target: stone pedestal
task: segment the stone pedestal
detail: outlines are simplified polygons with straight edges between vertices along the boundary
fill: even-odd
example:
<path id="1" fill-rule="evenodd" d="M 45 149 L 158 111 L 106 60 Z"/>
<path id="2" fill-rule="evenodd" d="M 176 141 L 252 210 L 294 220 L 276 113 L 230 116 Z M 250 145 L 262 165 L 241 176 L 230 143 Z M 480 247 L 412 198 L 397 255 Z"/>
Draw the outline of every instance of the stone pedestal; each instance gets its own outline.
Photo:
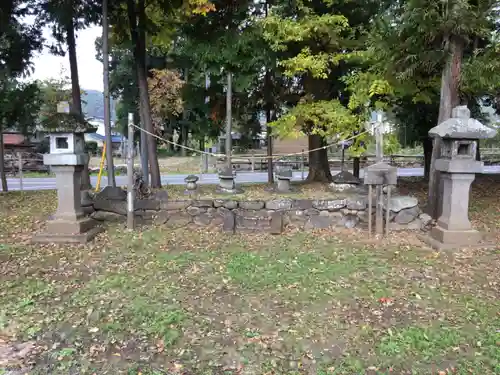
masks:
<path id="1" fill-rule="evenodd" d="M 35 235 L 32 240 L 33 242 L 44 243 L 85 243 L 91 240 L 96 234 L 100 233 L 103 229 L 96 226 L 96 222 L 92 219 L 85 216 L 81 204 L 81 196 L 80 187 L 81 173 L 83 169 L 83 165 L 55 165 L 51 167 L 56 176 L 56 181 L 58 200 L 58 205 L 57 210 L 52 220 L 48 221 L 45 232 Z"/>
<path id="2" fill-rule="evenodd" d="M 290 182 L 293 176 L 293 172 L 291 168 L 281 168 L 276 174 L 277 181 L 276 190 L 277 192 L 284 193 L 288 193 L 292 191 Z"/>
<path id="3" fill-rule="evenodd" d="M 219 186 L 217 186 L 216 191 L 219 193 L 234 194 L 243 193 L 242 189 L 236 187 L 235 182 L 235 178 L 233 172 L 231 168 L 227 167 L 220 171 L 219 176 Z"/>
<path id="4" fill-rule="evenodd" d="M 291 192 L 290 178 L 289 177 L 279 176 L 278 174 L 277 179 L 277 186 L 276 188 L 278 192 L 286 193 Z"/>

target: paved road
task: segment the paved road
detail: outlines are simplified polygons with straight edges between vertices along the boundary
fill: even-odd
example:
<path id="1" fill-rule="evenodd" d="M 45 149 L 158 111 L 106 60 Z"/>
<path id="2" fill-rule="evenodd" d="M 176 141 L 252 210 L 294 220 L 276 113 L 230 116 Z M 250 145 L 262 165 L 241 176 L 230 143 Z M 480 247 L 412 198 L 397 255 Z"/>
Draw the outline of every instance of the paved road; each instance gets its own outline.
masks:
<path id="1" fill-rule="evenodd" d="M 56 188 L 55 178 L 51 177 L 45 178 L 23 178 L 23 190 L 47 190 Z M 239 172 L 236 177 L 236 183 L 260 183 L 267 182 L 267 172 Z M 163 175 L 161 178 L 163 185 L 171 184 L 176 185 L 184 184 L 184 178 L 188 175 L 184 174 L 177 175 Z M 398 168 L 398 176 L 410 177 L 411 176 L 423 176 L 424 168 Z M 217 184 L 219 180 L 217 174 L 203 174 L 198 182 L 201 184 Z M 8 178 L 8 184 L 9 190 L 20 190 L 19 178 Z M 500 174 L 500 166 L 485 166 L 485 174 Z M 118 186 L 126 186 L 126 176 L 116 176 Z M 302 178 L 302 172 L 293 172 L 293 181 L 300 181 Z M 107 177 L 102 177 L 101 186 L 106 186 L 107 182 Z M 93 176 L 90 179 L 95 187 L 97 177 Z M 307 172 L 304 172 L 304 177 L 307 177 Z M 333 174 L 339 171 L 332 171 Z M 364 172 L 361 171 L 361 178 Z"/>

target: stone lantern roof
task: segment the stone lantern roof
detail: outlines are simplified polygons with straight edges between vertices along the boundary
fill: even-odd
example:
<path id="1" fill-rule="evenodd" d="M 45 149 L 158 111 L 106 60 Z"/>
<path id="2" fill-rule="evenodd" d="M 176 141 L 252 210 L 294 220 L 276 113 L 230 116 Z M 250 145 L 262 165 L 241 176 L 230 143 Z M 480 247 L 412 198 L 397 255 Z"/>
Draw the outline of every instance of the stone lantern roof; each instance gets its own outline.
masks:
<path id="1" fill-rule="evenodd" d="M 476 119 L 470 118 L 470 110 L 465 106 L 457 106 L 452 111 L 452 117 L 429 130 L 428 134 L 432 137 L 436 137 L 458 139 L 484 139 L 493 138 L 496 134 L 496 130 L 484 125 Z"/>
<path id="2" fill-rule="evenodd" d="M 43 130 L 50 133 L 95 133 L 98 128 L 94 127 L 79 114 L 71 113 L 55 113 L 43 119 L 41 125 Z"/>

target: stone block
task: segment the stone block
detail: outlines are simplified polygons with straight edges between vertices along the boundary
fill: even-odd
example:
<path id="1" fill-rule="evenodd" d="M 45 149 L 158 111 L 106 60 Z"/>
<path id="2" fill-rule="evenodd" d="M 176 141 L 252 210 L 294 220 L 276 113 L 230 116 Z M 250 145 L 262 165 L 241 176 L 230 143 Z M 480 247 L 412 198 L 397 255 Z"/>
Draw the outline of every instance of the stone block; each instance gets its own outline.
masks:
<path id="1" fill-rule="evenodd" d="M 85 207 L 92 206 L 93 204 L 93 199 L 90 192 L 87 190 L 83 190 L 85 191 L 81 191 L 81 207 Z"/>
<path id="2" fill-rule="evenodd" d="M 214 207 L 217 208 L 222 207 L 224 204 L 224 200 L 220 199 L 215 199 L 213 202 Z"/>
<path id="3" fill-rule="evenodd" d="M 292 205 L 292 200 L 288 199 L 274 199 L 276 200 L 267 201 L 265 204 L 266 209 L 271 210 L 286 210 L 291 209 Z"/>
<path id="4" fill-rule="evenodd" d="M 92 218 L 85 217 L 78 220 L 73 221 L 56 219 L 48 221 L 46 227 L 46 234 L 57 234 L 66 235 L 81 234 L 86 232 L 95 227 L 96 223 Z"/>
<path id="5" fill-rule="evenodd" d="M 259 220 L 268 219 L 269 215 L 268 211 L 264 209 L 248 210 L 242 209 L 241 208 L 233 210 L 233 213 L 237 216 L 239 216 L 251 219 Z"/>
<path id="6" fill-rule="evenodd" d="M 358 216 L 354 215 L 347 215 L 342 218 L 341 223 L 344 227 L 350 229 L 355 228 L 358 224 L 360 220 Z"/>
<path id="7" fill-rule="evenodd" d="M 223 232 L 231 233 L 235 233 L 236 224 L 234 212 L 228 211 L 224 214 L 223 219 L 223 224 L 222 228 Z"/>
<path id="8" fill-rule="evenodd" d="M 292 203 L 292 209 L 297 209 L 301 210 L 312 209 L 313 207 L 313 201 L 308 199 L 300 199 L 296 200 L 293 200 Z"/>
<path id="9" fill-rule="evenodd" d="M 332 226 L 333 220 L 331 217 L 327 216 L 313 215 L 315 216 L 310 216 L 304 227 L 306 229 L 323 229 L 328 228 Z"/>
<path id="10" fill-rule="evenodd" d="M 96 194 L 95 199 L 96 200 L 112 200 L 125 201 L 127 197 L 127 193 L 122 189 L 118 187 L 106 186 L 103 190 Z"/>
<path id="11" fill-rule="evenodd" d="M 319 210 L 322 210 L 337 211 L 347 206 L 347 201 L 344 199 L 340 200 L 314 200 L 312 204 L 313 204 L 313 207 Z"/>
<path id="12" fill-rule="evenodd" d="M 398 212 L 394 218 L 394 221 L 399 224 L 408 224 L 417 218 L 419 214 L 419 210 L 417 206 L 415 206 L 415 207 L 404 209 Z"/>
<path id="13" fill-rule="evenodd" d="M 311 209 L 307 209 L 303 212 L 308 216 L 320 215 L 319 214 L 320 210 L 313 208 L 309 208 Z"/>
<path id="14" fill-rule="evenodd" d="M 40 233 L 35 235 L 32 239 L 32 243 L 63 243 L 80 244 L 84 244 L 89 242 L 94 239 L 96 235 L 104 231 L 104 229 L 100 227 L 95 227 L 84 233 L 76 234 L 64 234 L 44 233 Z"/>
<path id="15" fill-rule="evenodd" d="M 213 217 L 205 213 L 203 213 L 193 217 L 193 223 L 199 226 L 206 226 L 210 225 Z"/>
<path id="16" fill-rule="evenodd" d="M 113 222 L 124 222 L 126 221 L 126 217 L 125 215 L 121 215 L 113 212 L 103 211 L 95 211 L 92 215 L 91 213 L 91 218 L 92 218 L 98 221 Z"/>
<path id="17" fill-rule="evenodd" d="M 213 207 L 213 200 L 194 200 L 191 202 L 191 206 L 196 207 L 202 208 L 206 208 Z"/>
<path id="18" fill-rule="evenodd" d="M 154 192 L 150 199 L 156 200 L 160 202 L 166 202 L 169 200 L 168 193 L 166 190 L 161 190 Z"/>
<path id="19" fill-rule="evenodd" d="M 273 234 L 280 234 L 283 232 L 284 222 L 283 217 L 283 213 L 278 211 L 276 211 L 271 214 L 270 227 L 270 233 Z"/>
<path id="20" fill-rule="evenodd" d="M 150 199 L 139 199 L 141 200 L 136 200 L 134 203 L 134 209 L 137 210 L 159 210 L 160 208 L 160 202 L 156 200 Z"/>
<path id="21" fill-rule="evenodd" d="M 223 204 L 223 207 L 227 209 L 234 209 L 238 207 L 238 201 L 230 200 L 225 200 Z"/>
<path id="22" fill-rule="evenodd" d="M 191 205 L 191 201 L 189 200 L 171 200 L 166 202 L 162 202 L 161 207 L 161 209 L 174 211 L 186 209 L 187 207 Z"/>
<path id="23" fill-rule="evenodd" d="M 347 208 L 350 210 L 362 210 L 366 209 L 367 205 L 367 201 L 366 199 L 362 197 L 357 197 L 359 198 L 351 198 L 347 200 Z"/>
<path id="24" fill-rule="evenodd" d="M 95 201 L 93 206 L 96 211 L 100 211 L 113 212 L 122 215 L 126 215 L 127 213 L 127 202 L 118 200 L 108 200 L 100 199 Z"/>
<path id="25" fill-rule="evenodd" d="M 194 216 L 207 212 L 207 208 L 203 207 L 189 206 L 186 210 L 189 215 Z"/>
<path id="26" fill-rule="evenodd" d="M 263 201 L 240 201 L 239 203 L 239 207 L 243 209 L 250 210 L 256 210 L 263 209 L 265 205 Z"/>
<path id="27" fill-rule="evenodd" d="M 396 197 L 391 197 L 390 201 L 384 200 L 384 209 L 387 210 L 388 206 L 391 211 L 392 211 L 396 213 L 400 212 L 401 210 L 414 207 L 418 205 L 418 200 L 416 197 L 408 196 L 394 196 Z"/>

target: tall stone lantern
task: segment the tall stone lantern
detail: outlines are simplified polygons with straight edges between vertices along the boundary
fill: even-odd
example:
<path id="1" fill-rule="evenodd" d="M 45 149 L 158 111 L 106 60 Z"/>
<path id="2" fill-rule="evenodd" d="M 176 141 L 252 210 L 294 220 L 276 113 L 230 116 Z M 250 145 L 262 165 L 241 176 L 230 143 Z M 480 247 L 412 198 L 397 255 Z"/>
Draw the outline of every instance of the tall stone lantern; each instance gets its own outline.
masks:
<path id="1" fill-rule="evenodd" d="M 81 197 L 80 186 L 83 167 L 89 157 L 85 150 L 84 133 L 93 131 L 84 120 L 73 114 L 67 113 L 56 113 L 50 120 L 49 138 L 50 142 L 50 153 L 43 156 L 44 164 L 50 166 L 56 177 L 56 183 L 58 203 L 57 210 L 52 219 L 48 221 L 45 232 L 37 234 L 33 237 L 33 241 L 47 243 L 53 242 L 60 243 L 86 243 L 102 230 L 93 219 L 85 216 L 81 206 Z"/>
<path id="2" fill-rule="evenodd" d="M 476 173 L 483 173 L 484 163 L 476 160 L 477 140 L 495 137 L 496 130 L 485 126 L 475 119 L 470 118 L 470 110 L 465 106 L 458 106 L 453 109 L 451 118 L 443 122 L 429 131 L 430 137 L 440 137 L 442 141 L 441 153 L 435 164 L 436 169 L 441 172 L 442 186 L 443 195 L 440 200 L 438 210 L 440 214 L 436 225 L 431 231 L 429 236 L 422 239 L 436 249 L 450 249 L 477 245 L 483 239 L 479 231 L 473 229 L 468 217 L 469 198 L 470 188 Z"/>

